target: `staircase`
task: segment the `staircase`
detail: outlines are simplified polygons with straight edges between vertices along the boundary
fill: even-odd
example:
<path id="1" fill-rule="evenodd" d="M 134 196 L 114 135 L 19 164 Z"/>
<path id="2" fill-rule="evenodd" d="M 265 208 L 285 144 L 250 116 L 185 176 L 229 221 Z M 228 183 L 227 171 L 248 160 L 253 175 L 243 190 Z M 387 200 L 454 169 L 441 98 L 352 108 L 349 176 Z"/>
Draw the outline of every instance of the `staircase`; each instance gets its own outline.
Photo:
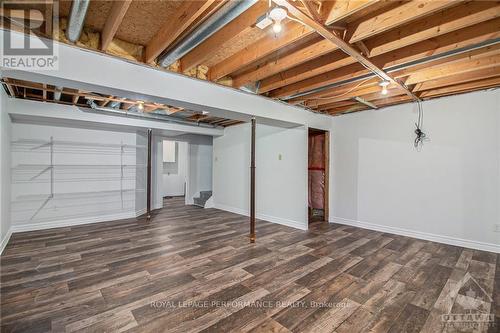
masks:
<path id="1" fill-rule="evenodd" d="M 206 201 L 212 196 L 212 191 L 200 191 L 200 197 L 197 197 L 193 198 L 194 204 L 194 205 L 199 206 L 204 208 L 205 206 Z"/>

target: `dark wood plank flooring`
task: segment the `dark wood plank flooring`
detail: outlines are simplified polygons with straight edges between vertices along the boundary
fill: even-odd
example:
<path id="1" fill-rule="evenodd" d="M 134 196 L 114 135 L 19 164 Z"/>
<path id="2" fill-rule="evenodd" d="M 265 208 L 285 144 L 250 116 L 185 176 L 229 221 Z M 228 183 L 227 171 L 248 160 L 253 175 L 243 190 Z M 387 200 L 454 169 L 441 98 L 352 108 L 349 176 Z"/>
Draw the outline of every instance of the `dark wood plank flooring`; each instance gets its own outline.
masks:
<path id="1" fill-rule="evenodd" d="M 306 232 L 262 221 L 257 222 L 257 244 L 248 244 L 248 218 L 219 210 L 185 206 L 182 198 L 173 198 L 164 203 L 170 208 L 158 211 L 149 224 L 143 218 L 14 234 L 1 257 L 1 332 L 120 332 L 347 332 L 498 332 L 500 312 L 500 260 L 497 254 L 468 249 L 335 224 L 316 223 Z"/>

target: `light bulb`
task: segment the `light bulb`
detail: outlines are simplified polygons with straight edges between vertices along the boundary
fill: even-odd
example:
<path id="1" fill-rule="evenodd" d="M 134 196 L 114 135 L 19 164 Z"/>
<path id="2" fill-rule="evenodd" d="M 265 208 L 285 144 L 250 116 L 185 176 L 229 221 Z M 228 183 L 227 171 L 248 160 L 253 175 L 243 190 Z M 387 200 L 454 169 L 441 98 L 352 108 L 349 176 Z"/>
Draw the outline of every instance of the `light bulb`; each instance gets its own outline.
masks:
<path id="1" fill-rule="evenodd" d="M 387 87 L 390 83 L 387 81 L 383 81 L 378 84 L 382 87 L 382 89 L 381 94 L 386 95 L 388 92 Z"/>
<path id="2" fill-rule="evenodd" d="M 280 33 L 282 31 L 282 27 L 280 22 L 275 22 L 273 25 L 273 31 L 276 33 Z"/>
<path id="3" fill-rule="evenodd" d="M 140 101 L 139 100 L 137 107 L 138 110 L 142 112 L 144 109 L 144 102 Z"/>

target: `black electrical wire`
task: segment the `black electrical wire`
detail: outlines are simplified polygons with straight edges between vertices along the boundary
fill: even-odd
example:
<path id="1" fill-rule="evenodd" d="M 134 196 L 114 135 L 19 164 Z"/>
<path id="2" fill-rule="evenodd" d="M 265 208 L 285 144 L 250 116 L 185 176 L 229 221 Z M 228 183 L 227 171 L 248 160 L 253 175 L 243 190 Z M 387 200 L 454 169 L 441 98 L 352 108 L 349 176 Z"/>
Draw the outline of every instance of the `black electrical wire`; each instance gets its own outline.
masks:
<path id="1" fill-rule="evenodd" d="M 417 123 L 415 123 L 416 127 L 415 131 L 416 137 L 414 141 L 414 145 L 417 150 L 423 145 L 423 141 L 426 139 L 426 135 L 423 131 L 422 129 L 424 121 L 424 115 L 423 108 L 420 101 L 417 102 L 418 108 L 418 116 Z"/>

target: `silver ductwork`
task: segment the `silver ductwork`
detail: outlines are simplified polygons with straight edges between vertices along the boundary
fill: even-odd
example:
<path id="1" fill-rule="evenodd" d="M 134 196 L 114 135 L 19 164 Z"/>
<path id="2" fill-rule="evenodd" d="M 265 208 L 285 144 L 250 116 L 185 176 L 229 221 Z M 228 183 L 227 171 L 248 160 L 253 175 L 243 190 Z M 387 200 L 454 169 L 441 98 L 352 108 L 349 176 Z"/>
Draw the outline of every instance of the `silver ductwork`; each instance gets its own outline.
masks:
<path id="1" fill-rule="evenodd" d="M 80 37 L 83 27 L 84 22 L 90 1 L 91 0 L 73 0 L 70 13 L 68 20 L 68 26 L 66 32 L 66 36 L 70 42 L 76 42 Z"/>
<path id="2" fill-rule="evenodd" d="M 54 99 L 58 101 L 60 100 L 62 95 L 63 87 L 57 86 L 55 86 L 54 95 Z"/>
<path id="3" fill-rule="evenodd" d="M 208 38 L 248 9 L 255 4 L 259 0 L 229 0 L 216 12 L 205 21 L 195 30 L 186 37 L 174 45 L 175 46 L 158 57 L 158 62 L 161 66 L 166 67 L 172 64 L 189 52 Z"/>
<path id="4" fill-rule="evenodd" d="M 108 105 L 107 107 L 117 109 L 119 109 L 121 105 L 121 102 L 117 101 L 111 101 Z"/>

